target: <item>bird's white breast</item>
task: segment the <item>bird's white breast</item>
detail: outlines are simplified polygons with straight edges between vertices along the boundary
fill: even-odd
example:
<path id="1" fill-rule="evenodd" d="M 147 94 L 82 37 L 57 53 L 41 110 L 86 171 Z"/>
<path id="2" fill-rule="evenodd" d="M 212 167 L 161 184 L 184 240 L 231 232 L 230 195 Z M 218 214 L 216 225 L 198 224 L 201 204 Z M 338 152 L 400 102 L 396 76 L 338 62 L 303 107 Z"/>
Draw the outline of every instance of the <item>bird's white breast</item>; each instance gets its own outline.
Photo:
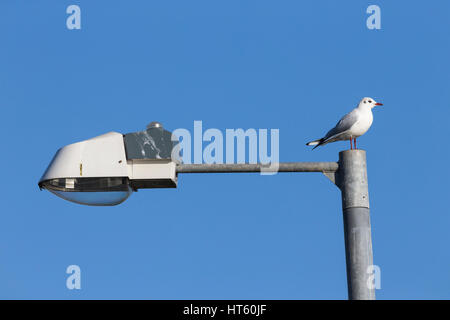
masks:
<path id="1" fill-rule="evenodd" d="M 358 119 L 356 123 L 351 127 L 350 132 L 353 137 L 358 137 L 366 133 L 371 126 L 373 121 L 373 115 L 371 109 L 362 109 L 357 111 L 359 111 Z"/>

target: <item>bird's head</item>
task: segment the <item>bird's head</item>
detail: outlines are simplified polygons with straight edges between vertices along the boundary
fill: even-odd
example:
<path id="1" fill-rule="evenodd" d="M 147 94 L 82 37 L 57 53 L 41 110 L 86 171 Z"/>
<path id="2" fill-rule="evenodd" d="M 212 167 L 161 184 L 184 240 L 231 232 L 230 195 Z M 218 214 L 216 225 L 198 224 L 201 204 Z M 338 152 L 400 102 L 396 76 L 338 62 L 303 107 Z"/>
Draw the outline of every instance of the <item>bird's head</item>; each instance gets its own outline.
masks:
<path id="1" fill-rule="evenodd" d="M 365 97 L 360 101 L 359 106 L 360 107 L 364 107 L 362 108 L 369 107 L 371 109 L 375 107 L 376 106 L 381 106 L 384 104 L 376 102 L 375 100 L 369 97 Z"/>

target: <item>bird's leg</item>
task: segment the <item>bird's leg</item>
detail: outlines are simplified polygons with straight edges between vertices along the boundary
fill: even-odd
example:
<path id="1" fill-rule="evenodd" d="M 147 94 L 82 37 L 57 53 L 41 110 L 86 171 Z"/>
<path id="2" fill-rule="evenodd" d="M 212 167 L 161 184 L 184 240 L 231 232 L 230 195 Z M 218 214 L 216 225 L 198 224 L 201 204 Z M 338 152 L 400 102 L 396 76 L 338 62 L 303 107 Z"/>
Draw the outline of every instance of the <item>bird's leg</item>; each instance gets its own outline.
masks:
<path id="1" fill-rule="evenodd" d="M 350 145 L 351 149 L 350 150 L 354 149 L 353 148 L 352 143 L 352 138 L 350 138 Z"/>
<path id="2" fill-rule="evenodd" d="M 354 148 L 357 149 L 356 142 L 356 138 L 354 138 Z"/>

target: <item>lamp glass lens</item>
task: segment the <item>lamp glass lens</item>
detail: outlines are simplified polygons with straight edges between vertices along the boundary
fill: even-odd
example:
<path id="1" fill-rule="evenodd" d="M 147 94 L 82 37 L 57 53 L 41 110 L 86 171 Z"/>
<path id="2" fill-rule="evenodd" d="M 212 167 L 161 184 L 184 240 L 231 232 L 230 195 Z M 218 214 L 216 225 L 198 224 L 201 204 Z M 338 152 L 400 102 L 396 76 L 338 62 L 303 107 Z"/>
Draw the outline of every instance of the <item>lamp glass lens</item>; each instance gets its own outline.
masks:
<path id="1" fill-rule="evenodd" d="M 133 191 L 130 189 L 128 178 L 118 177 L 101 177 L 99 178 L 61 178 L 48 180 L 41 183 L 41 187 L 66 200 L 85 205 L 102 206 L 109 206 L 119 204 L 127 199 Z"/>

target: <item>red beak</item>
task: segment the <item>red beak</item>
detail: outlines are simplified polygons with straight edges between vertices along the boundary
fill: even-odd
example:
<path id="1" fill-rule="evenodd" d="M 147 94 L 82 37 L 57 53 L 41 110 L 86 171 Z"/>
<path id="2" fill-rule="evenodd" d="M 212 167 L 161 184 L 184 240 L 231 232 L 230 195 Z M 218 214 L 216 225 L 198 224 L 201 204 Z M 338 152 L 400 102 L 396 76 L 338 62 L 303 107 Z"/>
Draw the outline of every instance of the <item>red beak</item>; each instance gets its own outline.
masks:
<path id="1" fill-rule="evenodd" d="M 380 103 L 375 103 L 376 106 L 382 106 L 384 104 Z"/>

